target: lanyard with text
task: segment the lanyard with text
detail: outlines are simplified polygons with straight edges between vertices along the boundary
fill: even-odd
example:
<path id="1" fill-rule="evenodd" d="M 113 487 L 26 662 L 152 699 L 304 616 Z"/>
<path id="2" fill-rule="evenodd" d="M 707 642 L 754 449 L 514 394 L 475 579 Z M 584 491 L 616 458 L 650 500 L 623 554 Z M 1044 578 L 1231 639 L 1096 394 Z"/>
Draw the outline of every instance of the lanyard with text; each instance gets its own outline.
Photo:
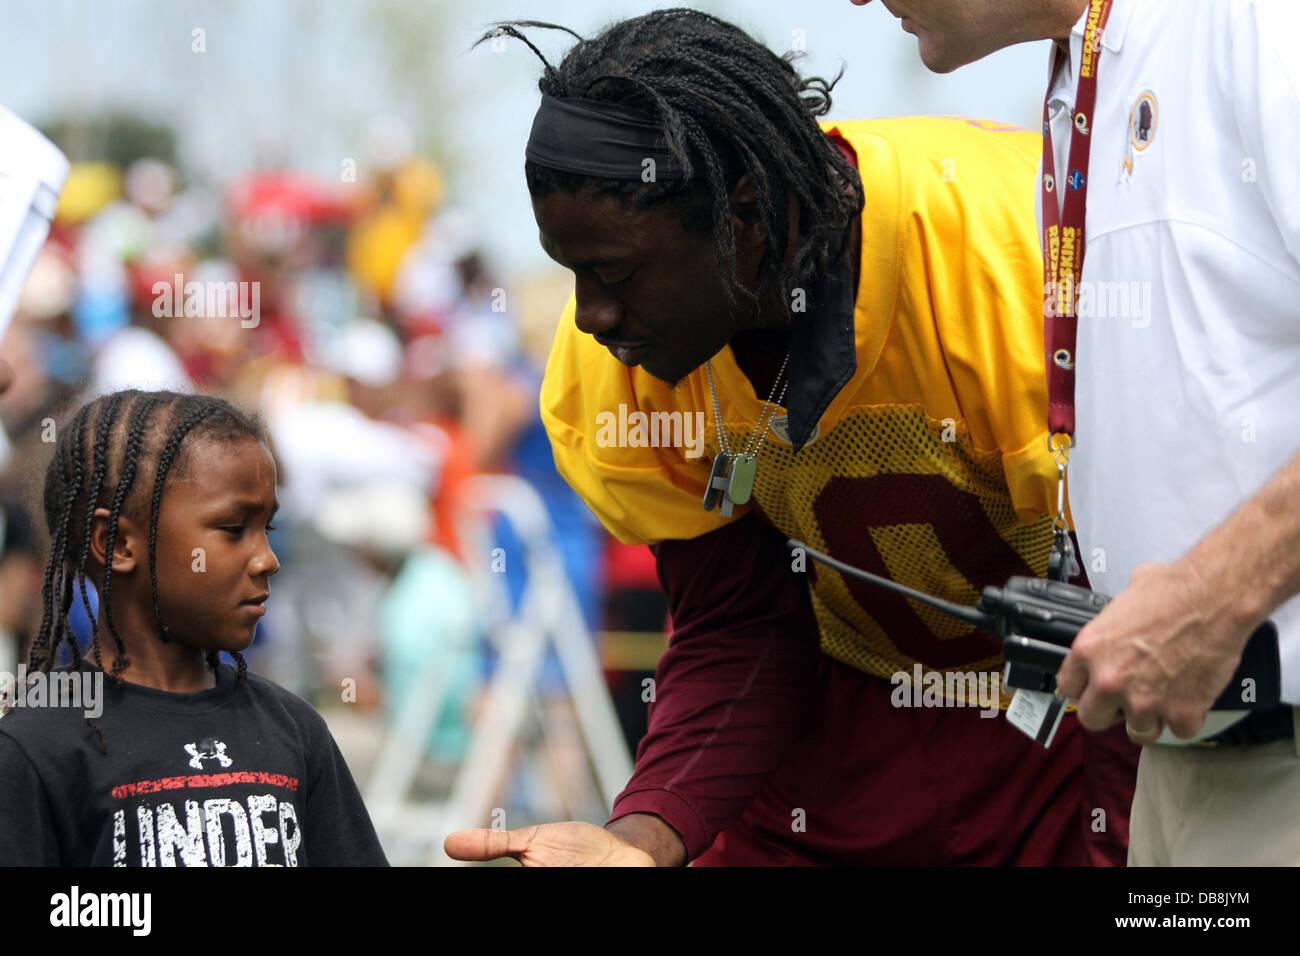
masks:
<path id="1" fill-rule="evenodd" d="M 1065 517 L 1066 470 L 1075 426 L 1074 402 L 1077 319 L 1075 308 L 1084 259 L 1086 198 L 1093 113 L 1097 90 L 1097 71 L 1102 49 L 1101 39 L 1113 0 L 1090 0 L 1080 59 L 1071 137 L 1064 184 L 1055 182 L 1055 162 L 1050 119 L 1051 86 L 1064 56 L 1058 49 L 1044 106 L 1044 147 L 1042 165 L 1042 202 L 1045 342 L 1047 353 L 1048 419 L 1048 446 L 1055 456 L 1058 472 L 1057 506 L 1054 524 L 1055 544 L 1049 562 L 1049 576 L 1066 581 L 1078 571 Z M 1064 190 L 1064 203 L 1058 203 L 1058 186 Z"/>

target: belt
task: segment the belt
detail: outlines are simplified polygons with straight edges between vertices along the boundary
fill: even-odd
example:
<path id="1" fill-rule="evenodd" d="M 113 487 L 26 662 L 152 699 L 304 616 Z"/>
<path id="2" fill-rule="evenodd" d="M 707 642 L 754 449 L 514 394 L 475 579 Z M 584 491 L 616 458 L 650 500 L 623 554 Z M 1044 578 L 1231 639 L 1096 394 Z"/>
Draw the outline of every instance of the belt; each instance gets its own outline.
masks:
<path id="1" fill-rule="evenodd" d="M 1213 736 L 1194 743 L 1193 746 L 1244 746 L 1262 744 L 1284 739 L 1294 739 L 1295 734 L 1293 708 L 1284 704 L 1266 710 L 1252 711 L 1247 717 Z"/>

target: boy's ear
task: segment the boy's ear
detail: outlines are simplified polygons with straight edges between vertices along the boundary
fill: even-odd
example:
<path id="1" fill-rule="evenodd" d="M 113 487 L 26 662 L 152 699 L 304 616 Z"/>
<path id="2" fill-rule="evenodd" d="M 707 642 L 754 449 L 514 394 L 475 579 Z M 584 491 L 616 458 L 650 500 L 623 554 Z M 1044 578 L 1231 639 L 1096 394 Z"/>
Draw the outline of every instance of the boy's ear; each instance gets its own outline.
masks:
<path id="1" fill-rule="evenodd" d="M 116 574 L 130 573 L 138 565 L 140 556 L 146 553 L 147 542 L 141 538 L 138 526 L 124 515 L 119 514 L 116 535 L 114 540 L 112 570 Z M 90 555 L 93 561 L 102 566 L 106 564 L 107 543 L 111 510 L 101 507 L 94 510 L 92 518 L 90 548 Z"/>

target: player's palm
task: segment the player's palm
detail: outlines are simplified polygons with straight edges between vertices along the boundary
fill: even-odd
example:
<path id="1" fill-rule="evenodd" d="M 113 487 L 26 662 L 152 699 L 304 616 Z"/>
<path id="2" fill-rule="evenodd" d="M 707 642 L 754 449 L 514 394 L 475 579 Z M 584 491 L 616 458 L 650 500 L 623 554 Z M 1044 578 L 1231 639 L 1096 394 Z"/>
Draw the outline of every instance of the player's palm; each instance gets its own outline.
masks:
<path id="1" fill-rule="evenodd" d="M 458 831 L 445 838 L 444 851 L 455 860 L 481 861 L 511 856 L 526 866 L 654 866 L 654 860 L 648 853 L 626 842 L 604 828 L 583 822 L 562 822 L 506 831 L 483 829 Z"/>

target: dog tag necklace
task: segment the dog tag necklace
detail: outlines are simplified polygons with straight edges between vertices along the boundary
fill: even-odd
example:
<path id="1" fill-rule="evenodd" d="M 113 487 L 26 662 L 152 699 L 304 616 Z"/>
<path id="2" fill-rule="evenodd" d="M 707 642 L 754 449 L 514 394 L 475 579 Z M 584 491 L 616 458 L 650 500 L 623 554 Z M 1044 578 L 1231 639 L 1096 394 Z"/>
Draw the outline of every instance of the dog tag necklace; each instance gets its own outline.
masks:
<path id="1" fill-rule="evenodd" d="M 706 361 L 706 370 L 715 416 L 715 423 L 720 450 L 715 459 L 703 499 L 705 510 L 712 510 L 721 500 L 721 512 L 724 517 L 730 517 L 735 505 L 742 505 L 750 501 L 757 468 L 757 456 L 776 415 L 776 409 L 784 399 L 788 385 L 788 379 L 782 386 L 781 381 L 790 357 L 787 353 L 760 415 L 758 423 L 743 452 L 736 454 L 731 451 L 727 435 L 722 425 L 720 407 L 714 384 L 710 362 Z M 781 385 L 779 397 L 776 392 Z"/>

